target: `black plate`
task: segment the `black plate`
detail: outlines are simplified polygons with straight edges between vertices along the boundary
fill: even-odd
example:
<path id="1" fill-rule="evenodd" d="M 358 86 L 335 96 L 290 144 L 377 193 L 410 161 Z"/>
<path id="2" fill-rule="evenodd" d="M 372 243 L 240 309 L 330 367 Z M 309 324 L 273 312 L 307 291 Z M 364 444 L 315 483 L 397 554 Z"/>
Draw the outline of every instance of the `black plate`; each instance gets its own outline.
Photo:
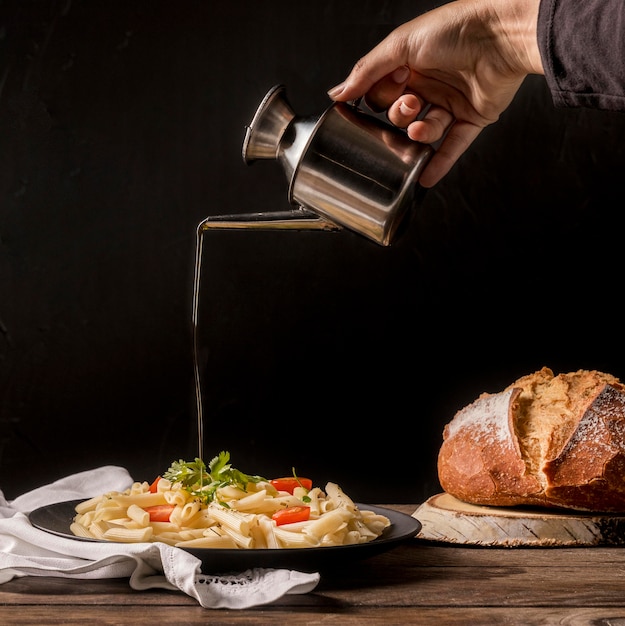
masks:
<path id="1" fill-rule="evenodd" d="M 409 515 L 389 509 L 370 505 L 356 504 L 362 510 L 368 510 L 388 517 L 391 524 L 380 537 L 368 543 L 351 545 L 313 548 L 259 549 L 217 549 L 183 548 L 188 552 L 199 558 L 202 563 L 202 573 L 207 574 L 230 572 L 239 572 L 253 567 L 270 568 L 284 568 L 307 572 L 321 571 L 326 568 L 370 557 L 394 548 L 401 542 L 417 535 L 421 529 L 421 523 Z M 62 537 L 79 541 L 101 542 L 100 540 L 77 537 L 71 533 L 69 528 L 76 514 L 75 507 L 82 500 L 74 500 L 44 506 L 32 511 L 29 515 L 32 525 L 40 530 Z"/>

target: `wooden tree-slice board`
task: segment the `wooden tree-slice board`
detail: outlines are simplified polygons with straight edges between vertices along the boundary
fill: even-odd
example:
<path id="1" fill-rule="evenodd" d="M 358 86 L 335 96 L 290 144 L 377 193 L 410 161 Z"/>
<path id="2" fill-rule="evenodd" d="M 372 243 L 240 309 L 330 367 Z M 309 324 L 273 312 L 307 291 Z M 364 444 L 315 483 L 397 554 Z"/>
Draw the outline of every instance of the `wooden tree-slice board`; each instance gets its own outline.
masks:
<path id="1" fill-rule="evenodd" d="M 534 508 L 513 508 L 477 506 L 463 502 L 446 493 L 442 493 L 431 497 L 416 509 L 413 515 L 423 526 L 417 538 L 443 542 L 470 545 L 508 547 L 539 546 L 592 546 L 625 545 L 625 516 L 541 510 Z"/>

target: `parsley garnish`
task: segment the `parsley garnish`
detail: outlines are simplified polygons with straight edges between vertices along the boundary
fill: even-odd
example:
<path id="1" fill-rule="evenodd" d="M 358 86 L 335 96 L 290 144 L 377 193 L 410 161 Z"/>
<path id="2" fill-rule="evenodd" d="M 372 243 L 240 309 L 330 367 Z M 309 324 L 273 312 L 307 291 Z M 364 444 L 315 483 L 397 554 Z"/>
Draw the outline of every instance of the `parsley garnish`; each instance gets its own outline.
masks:
<path id="1" fill-rule="evenodd" d="M 237 487 L 245 491 L 248 483 L 256 483 L 267 480 L 260 476 L 246 474 L 232 467 L 229 462 L 230 458 L 229 452 L 223 451 L 211 460 L 207 469 L 203 461 L 196 457 L 194 462 L 188 462 L 181 460 L 172 463 L 169 469 L 162 476 L 173 483 L 181 483 L 184 489 L 206 504 L 215 500 L 217 489 L 229 485 Z M 223 506 L 228 506 L 225 502 L 219 502 Z"/>

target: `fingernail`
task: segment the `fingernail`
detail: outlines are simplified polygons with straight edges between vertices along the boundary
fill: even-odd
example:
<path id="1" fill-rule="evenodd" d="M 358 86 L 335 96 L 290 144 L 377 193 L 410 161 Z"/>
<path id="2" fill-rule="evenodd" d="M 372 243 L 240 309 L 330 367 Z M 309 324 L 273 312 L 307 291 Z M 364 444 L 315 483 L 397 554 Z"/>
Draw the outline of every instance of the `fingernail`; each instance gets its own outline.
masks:
<path id="1" fill-rule="evenodd" d="M 343 82 L 328 90 L 327 94 L 330 98 L 334 98 L 341 94 L 343 91 L 345 87 L 345 82 Z"/>
<path id="2" fill-rule="evenodd" d="M 413 108 L 409 106 L 404 102 L 402 101 L 399 105 L 399 110 L 402 115 L 406 116 L 410 116 L 415 114 L 416 110 Z"/>
<path id="3" fill-rule="evenodd" d="M 394 71 L 392 74 L 392 79 L 397 83 L 402 83 L 407 81 L 410 75 L 410 70 L 407 66 L 402 66 Z"/>

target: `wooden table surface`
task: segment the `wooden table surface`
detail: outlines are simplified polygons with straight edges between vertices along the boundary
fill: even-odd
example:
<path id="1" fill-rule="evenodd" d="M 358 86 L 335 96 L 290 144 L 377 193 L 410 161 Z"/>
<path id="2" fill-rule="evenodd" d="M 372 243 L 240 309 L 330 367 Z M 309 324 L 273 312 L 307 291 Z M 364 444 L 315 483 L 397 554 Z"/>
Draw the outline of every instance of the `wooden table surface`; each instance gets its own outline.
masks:
<path id="1" fill-rule="evenodd" d="M 125 579 L 84 581 L 47 577 L 23 577 L 0 585 L 0 625 L 37 624 L 48 626 L 59 624 L 104 625 L 278 624 L 282 621 L 289 626 L 308 624 L 438 624 L 478 625 L 507 624 L 529 626 L 536 624 L 593 624 L 606 626 L 625 625 L 625 551 L 621 548 L 512 548 L 470 547 L 411 539 L 388 552 L 323 573 L 319 586 L 309 594 L 288 596 L 272 604 L 245 610 L 205 609 L 185 593 L 160 590 L 133 591 Z M 416 505 L 385 505 L 412 514 Z"/>

